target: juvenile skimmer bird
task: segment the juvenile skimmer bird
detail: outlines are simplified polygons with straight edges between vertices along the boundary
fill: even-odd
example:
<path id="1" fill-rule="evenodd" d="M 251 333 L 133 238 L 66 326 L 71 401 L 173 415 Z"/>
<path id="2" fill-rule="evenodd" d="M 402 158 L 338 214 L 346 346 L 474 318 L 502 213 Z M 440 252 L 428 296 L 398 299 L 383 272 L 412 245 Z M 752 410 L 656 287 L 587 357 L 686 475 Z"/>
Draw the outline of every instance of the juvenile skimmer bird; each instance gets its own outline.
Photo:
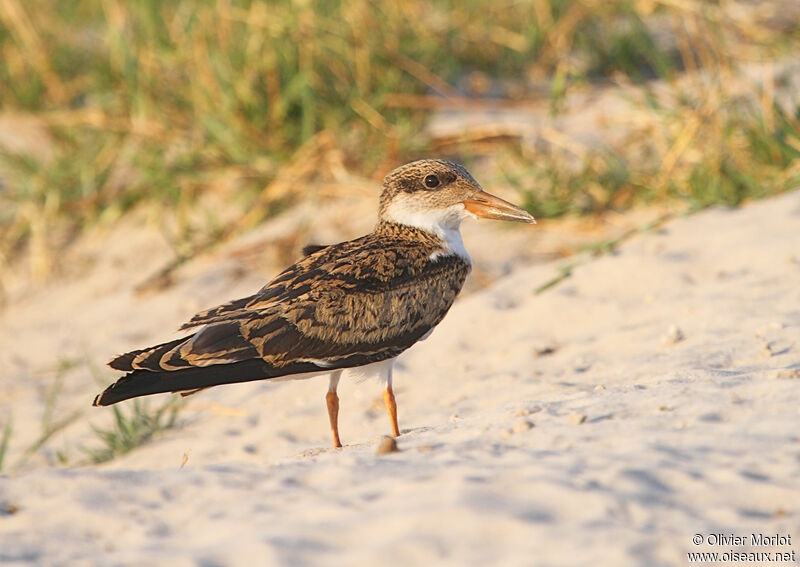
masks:
<path id="1" fill-rule="evenodd" d="M 189 394 L 217 385 L 284 378 L 299 379 L 328 374 L 329 384 L 326 399 L 334 447 L 341 447 L 338 426 L 339 399 L 336 391 L 343 370 L 355 367 L 382 380 L 384 398 L 394 436 L 400 435 L 395 398 L 392 388 L 392 367 L 397 356 L 420 340 L 425 339 L 448 312 L 472 267 L 458 228 L 467 216 L 532 223 L 536 222 L 529 213 L 485 191 L 463 166 L 445 160 L 421 160 L 399 167 L 385 177 L 380 202 L 378 224 L 371 233 L 357 239 L 328 246 L 307 246 L 307 255 L 275 277 L 257 293 L 199 313 L 180 328 L 191 332 L 182 338 L 117 356 L 109 364 L 113 369 L 128 372 L 95 398 L 93 406 L 106 406 L 134 397 L 167 392 Z"/>

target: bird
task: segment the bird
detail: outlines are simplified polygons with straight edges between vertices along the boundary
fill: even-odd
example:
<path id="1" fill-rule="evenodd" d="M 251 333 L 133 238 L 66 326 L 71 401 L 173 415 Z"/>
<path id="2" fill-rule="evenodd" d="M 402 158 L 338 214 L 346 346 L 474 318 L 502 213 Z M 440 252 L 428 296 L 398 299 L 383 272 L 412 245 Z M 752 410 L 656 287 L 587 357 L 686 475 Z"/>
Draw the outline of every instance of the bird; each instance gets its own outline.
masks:
<path id="1" fill-rule="evenodd" d="M 358 368 L 360 373 L 380 378 L 393 437 L 400 436 L 396 401 L 392 385 L 392 367 L 398 356 L 416 343 L 427 338 L 450 310 L 473 265 L 460 234 L 460 222 L 469 217 L 535 223 L 535 218 L 525 210 L 485 191 L 464 166 L 447 160 L 429 159 L 414 161 L 394 169 L 384 178 L 379 202 L 378 221 L 371 234 L 336 244 L 307 246 L 301 259 L 284 270 L 256 293 L 198 313 L 179 329 L 188 333 L 178 339 L 118 355 L 108 363 L 112 369 L 127 372 L 94 398 L 93 406 L 107 406 L 135 397 L 168 392 L 190 395 L 210 387 L 259 380 L 300 379 L 328 375 L 328 390 L 325 396 L 334 448 L 342 446 L 338 427 L 339 399 L 337 389 L 343 370 Z"/>

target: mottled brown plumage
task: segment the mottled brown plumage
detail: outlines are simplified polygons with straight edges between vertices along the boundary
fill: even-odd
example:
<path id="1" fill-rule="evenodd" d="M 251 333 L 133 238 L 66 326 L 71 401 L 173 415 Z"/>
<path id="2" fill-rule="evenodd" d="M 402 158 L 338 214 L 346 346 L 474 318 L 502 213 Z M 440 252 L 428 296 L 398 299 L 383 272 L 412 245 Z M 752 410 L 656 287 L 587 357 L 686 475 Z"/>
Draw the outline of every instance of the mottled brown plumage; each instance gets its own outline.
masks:
<path id="1" fill-rule="evenodd" d="M 444 161 L 426 160 L 402 166 L 386 177 L 380 203 L 379 222 L 374 232 L 354 240 L 327 246 L 312 245 L 303 250 L 306 255 L 253 295 L 198 313 L 180 329 L 194 331 L 180 339 L 119 355 L 108 364 L 114 369 L 129 372 L 95 398 L 94 405 L 108 405 L 133 397 L 169 391 L 191 393 L 216 385 L 296 375 L 332 372 L 332 395 L 329 391 L 329 412 L 338 414 L 338 397 L 333 400 L 339 370 L 393 359 L 431 331 L 444 317 L 462 287 L 471 265 L 458 233 L 458 223 L 470 213 L 488 217 L 532 221 L 528 214 L 486 193 L 463 167 Z M 393 417 L 393 429 L 397 431 L 390 367 L 388 367 L 387 404 Z M 335 444 L 339 438 L 332 418 Z"/>
<path id="2" fill-rule="evenodd" d="M 441 240 L 418 229 L 383 222 L 373 233 L 355 240 L 326 247 L 302 259 L 279 275 L 254 295 L 197 314 L 180 329 L 203 327 L 199 332 L 181 339 L 118 357 L 109 363 L 114 369 L 130 371 L 168 371 L 230 363 L 259 358 L 277 369 L 299 362 L 312 362 L 322 371 L 332 368 L 358 366 L 396 356 L 413 344 L 441 320 L 459 292 L 469 270 L 469 263 L 456 255 L 447 255 L 431 261 L 428 256 L 444 249 Z"/>

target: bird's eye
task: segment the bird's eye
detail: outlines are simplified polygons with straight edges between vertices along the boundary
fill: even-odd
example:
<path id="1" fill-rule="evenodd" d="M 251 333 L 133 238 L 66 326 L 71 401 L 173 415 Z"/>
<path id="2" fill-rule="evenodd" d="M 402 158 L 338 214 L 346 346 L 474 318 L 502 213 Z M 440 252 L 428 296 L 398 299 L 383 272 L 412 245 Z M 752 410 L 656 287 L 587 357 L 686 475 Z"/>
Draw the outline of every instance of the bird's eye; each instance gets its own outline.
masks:
<path id="1" fill-rule="evenodd" d="M 432 189 L 440 185 L 440 179 L 435 175 L 431 174 L 426 176 L 424 180 L 425 187 Z"/>

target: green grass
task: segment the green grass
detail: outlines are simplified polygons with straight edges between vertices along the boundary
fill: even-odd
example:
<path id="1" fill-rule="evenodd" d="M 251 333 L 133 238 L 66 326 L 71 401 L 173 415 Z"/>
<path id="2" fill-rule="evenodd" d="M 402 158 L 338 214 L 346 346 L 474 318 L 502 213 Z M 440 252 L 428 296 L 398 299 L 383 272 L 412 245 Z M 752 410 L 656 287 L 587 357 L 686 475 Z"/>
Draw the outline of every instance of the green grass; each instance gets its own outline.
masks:
<path id="1" fill-rule="evenodd" d="M 2 473 L 5 461 L 5 457 L 7 453 L 11 437 L 13 430 L 12 421 L 11 417 L 9 417 L 3 429 L 2 437 L 0 437 L 0 473 Z"/>
<path id="2" fill-rule="evenodd" d="M 93 428 L 101 443 L 101 447 L 97 448 L 83 447 L 90 462 L 95 464 L 109 461 L 136 448 L 141 446 L 160 434 L 175 427 L 181 404 L 176 400 L 171 400 L 154 409 L 150 408 L 146 401 L 135 399 L 132 403 L 127 405 L 127 411 L 116 405 L 112 407 L 114 418 L 114 424 L 110 429 Z"/>
<path id="3" fill-rule="evenodd" d="M 652 112 L 652 122 L 643 123 L 639 132 L 635 130 L 618 146 L 589 151 L 578 164 L 570 152 L 558 148 L 543 150 L 533 161 L 523 154 L 511 151 L 504 160 L 502 181 L 518 189 L 525 197 L 524 205 L 536 216 L 544 218 L 570 214 L 585 214 L 612 209 L 619 210 L 644 202 L 681 201 L 691 210 L 718 204 L 737 206 L 747 199 L 759 198 L 800 187 L 800 98 L 792 115 L 771 102 L 767 111 L 752 100 L 724 100 L 710 109 L 698 108 L 695 101 L 688 102 L 678 110 Z M 661 138 L 647 136 L 656 121 L 663 126 Z M 667 164 L 666 156 L 677 147 L 683 148 L 674 162 Z M 719 96 L 719 84 L 709 96 Z M 686 124 L 697 123 L 696 129 L 687 130 Z M 768 125 L 764 119 L 767 113 L 771 117 Z"/>
<path id="4" fill-rule="evenodd" d="M 581 264 L 579 262 L 570 262 L 558 268 L 558 274 L 549 280 L 546 281 L 534 290 L 534 294 L 538 295 L 556 286 L 571 276 L 574 269 Z"/>
<path id="5" fill-rule="evenodd" d="M 63 386 L 65 373 L 80 364 L 80 359 L 60 358 L 52 371 L 55 375 L 54 379 L 45 391 L 44 404 L 40 424 L 40 434 L 31 444 L 24 448 L 21 454 L 11 467 L 6 467 L 7 470 L 18 470 L 24 466 L 32 456 L 48 443 L 58 434 L 77 421 L 83 415 L 83 410 L 75 409 L 56 418 L 56 409 Z M 12 432 L 12 420 L 9 416 L 0 439 L 0 473 L 6 464 L 5 458 L 8 450 Z M 56 457 L 62 465 L 66 465 L 69 459 L 64 451 L 56 451 Z"/>
<path id="6" fill-rule="evenodd" d="M 579 247 L 577 251 L 587 253 L 592 257 L 615 253 L 618 247 L 624 242 L 637 234 L 649 232 L 656 229 L 672 218 L 675 214 L 663 213 L 657 218 L 645 225 L 629 229 L 618 236 L 602 240 Z M 533 293 L 539 295 L 558 286 L 563 282 L 571 277 L 576 269 L 592 260 L 585 256 L 570 261 L 558 267 L 556 275 L 538 286 Z"/>
<path id="7" fill-rule="evenodd" d="M 149 405 L 146 400 L 136 399 L 128 404 L 116 405 L 112 407 L 114 422 L 108 429 L 91 427 L 100 442 L 98 446 L 90 447 L 84 446 L 80 447 L 89 462 L 94 464 L 106 462 L 145 444 L 163 433 L 177 426 L 177 418 L 183 405 L 180 399 L 172 399 L 154 408 Z M 41 432 L 38 438 L 24 450 L 10 469 L 15 470 L 22 468 L 31 457 L 54 438 L 58 434 L 77 421 L 85 413 L 79 408 L 59 418 L 54 417 L 56 405 L 62 389 L 64 373 L 79 364 L 81 360 L 65 359 L 60 360 L 55 370 L 56 376 L 53 382 L 46 392 L 41 422 Z M 7 469 L 6 457 L 13 431 L 12 420 L 10 416 L 0 434 L 0 473 Z M 66 450 L 55 450 L 55 456 L 59 464 L 63 466 L 76 463 Z M 98 369 L 87 359 L 88 369 L 97 382 L 101 375 Z"/>
<path id="8" fill-rule="evenodd" d="M 326 156 L 334 154 L 351 171 L 368 176 L 432 150 L 419 134 L 429 113 L 416 97 L 429 94 L 453 98 L 471 94 L 461 87 L 470 74 L 546 88 L 557 113 L 571 88 L 622 80 L 642 84 L 653 78 L 670 81 L 698 69 L 723 77 L 735 71 L 738 52 L 768 58 L 798 51 L 800 24 L 786 26 L 777 32 L 752 19 L 734 20 L 716 3 L 694 0 L 684 2 L 549 0 L 367 2 L 358 0 L 256 3 L 218 0 L 162 2 L 11 0 L 0 5 L 0 109 L 34 118 L 47 137 L 49 150 L 15 154 L 0 149 L 0 265 L 27 249 L 42 255 L 69 242 L 86 224 L 116 218 L 143 202 L 168 210 L 178 220 L 177 248 L 215 229 L 219 238 L 232 233 L 213 218 L 199 225 L 191 214 L 205 194 L 214 193 L 247 211 L 252 224 L 303 197 L 304 184 L 325 173 Z M 578 163 L 554 151 L 533 159 L 519 157 L 503 174 L 526 195 L 526 204 L 538 217 L 593 213 L 650 200 L 682 199 L 697 207 L 772 194 L 797 184 L 797 172 L 785 175 L 799 148 L 797 110 L 782 114 L 769 99 L 754 104 L 722 99 L 708 105 L 710 90 L 688 94 L 681 108 L 650 107 L 653 122 L 665 133 L 661 144 L 650 148 L 647 160 L 634 145 L 590 151 Z M 271 191 L 280 171 L 302 159 L 320 164 L 303 173 L 289 191 Z M 681 126 L 694 116 L 708 124 L 675 156 L 669 152 L 684 145 Z M 675 45 L 661 45 L 654 21 L 678 39 Z"/>
<path id="9" fill-rule="evenodd" d="M 76 409 L 59 418 L 53 417 L 58 398 L 62 390 L 64 373 L 77 364 L 77 362 L 69 359 L 61 359 L 56 370 L 56 376 L 52 384 L 46 391 L 44 407 L 41 420 L 41 432 L 38 438 L 29 446 L 23 452 L 14 468 L 20 468 L 40 449 L 51 440 L 54 436 L 68 427 L 79 419 L 83 413 L 81 409 Z M 60 462 L 65 460 L 59 456 Z"/>

